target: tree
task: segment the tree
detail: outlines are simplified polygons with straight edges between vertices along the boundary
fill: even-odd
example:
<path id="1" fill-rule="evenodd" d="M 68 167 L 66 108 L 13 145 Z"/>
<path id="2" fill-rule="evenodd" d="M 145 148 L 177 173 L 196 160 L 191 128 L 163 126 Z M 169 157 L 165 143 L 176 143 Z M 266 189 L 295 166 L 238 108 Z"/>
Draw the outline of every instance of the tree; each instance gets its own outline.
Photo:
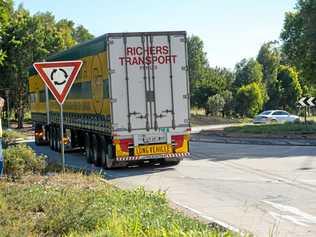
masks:
<path id="1" fill-rule="evenodd" d="M 63 41 L 64 49 L 70 48 L 71 47 L 77 43 L 74 37 L 74 22 L 66 19 L 61 19 L 63 20 L 58 21 L 56 25 L 56 26 L 62 37 Z"/>
<path id="2" fill-rule="evenodd" d="M 27 68 L 31 65 L 34 60 L 34 52 L 40 51 L 43 45 L 41 40 L 45 38 L 45 36 L 41 31 L 38 22 L 31 17 L 28 11 L 21 6 L 13 13 L 13 16 L 6 30 L 5 38 L 3 36 L 3 41 L 7 56 L 3 66 L 0 71 L 1 74 L 7 87 L 14 91 L 13 96 L 14 95 L 13 101 L 15 101 L 14 107 L 18 116 L 18 126 L 19 128 L 23 127 L 23 119 L 24 111 L 27 101 Z"/>
<path id="3" fill-rule="evenodd" d="M 209 97 L 207 102 L 208 110 L 212 115 L 215 115 L 223 110 L 225 103 L 224 97 L 219 94 L 215 94 L 217 95 L 211 96 Z"/>
<path id="4" fill-rule="evenodd" d="M 43 61 L 48 55 L 69 47 L 78 42 L 74 37 L 76 31 L 78 39 L 83 40 L 92 36 L 81 26 L 75 29 L 73 21 L 63 20 L 56 23 L 55 18 L 50 12 L 42 13 L 38 13 L 33 16 L 21 5 L 14 12 L 11 0 L 6 1 L 0 1 L 0 15 L 1 23 L 4 22 L 0 27 L 0 59 L 3 65 L 0 64 L 0 87 L 10 88 L 14 97 L 10 100 L 14 102 L 14 107 L 18 116 L 18 127 L 22 127 L 24 111 L 27 105 L 27 84 L 28 68 L 36 61 Z M 7 6 L 5 15 L 3 6 Z M 7 17 L 8 13 L 10 17 Z M 7 3 L 7 5 L 2 4 Z"/>
<path id="5" fill-rule="evenodd" d="M 263 77 L 263 81 L 266 83 L 270 81 L 271 80 L 276 80 L 277 74 L 277 70 L 280 63 L 280 53 L 277 47 L 275 46 L 277 42 L 269 42 L 263 44 L 260 49 L 257 57 L 257 61 L 262 65 Z"/>
<path id="6" fill-rule="evenodd" d="M 0 65 L 2 65 L 6 57 L 6 53 L 4 49 L 3 48 L 3 38 L 5 34 L 6 29 L 9 23 L 11 16 L 13 12 L 13 1 L 11 0 L 4 0 L 0 1 Z"/>
<path id="7" fill-rule="evenodd" d="M 267 98 L 268 98 L 267 102 L 265 106 L 267 108 L 278 108 L 279 106 L 279 99 L 280 91 L 279 84 L 277 80 L 277 76 L 278 70 L 280 63 L 280 57 L 281 59 L 280 53 L 276 45 L 277 42 L 270 42 L 263 44 L 259 51 L 257 58 L 257 61 L 262 65 L 263 75 L 263 80 L 267 90 Z"/>
<path id="8" fill-rule="evenodd" d="M 263 79 L 263 66 L 254 59 L 252 58 L 249 60 L 243 59 L 241 62 L 236 65 L 236 70 L 235 68 L 236 74 L 236 78 L 234 84 L 235 87 L 240 88 L 241 86 L 249 84 L 254 82 L 258 83 L 262 83 Z"/>
<path id="9" fill-rule="evenodd" d="M 238 89 L 236 96 L 236 112 L 243 116 L 248 116 L 252 117 L 262 110 L 264 103 L 264 94 L 260 85 L 256 82 L 252 82 L 251 84 L 245 85 Z"/>
<path id="10" fill-rule="evenodd" d="M 221 94 L 223 97 L 225 101 L 225 104 L 223 108 L 223 116 L 231 115 L 234 109 L 234 100 L 233 93 L 231 91 L 227 90 L 226 90 L 221 93 Z"/>
<path id="11" fill-rule="evenodd" d="M 302 94 L 302 90 L 298 77 L 298 73 L 295 68 L 288 66 L 281 65 L 279 69 L 278 76 L 277 75 L 278 80 L 280 83 L 281 90 L 280 99 L 280 104 L 283 108 L 284 109 L 291 109 L 295 108 L 295 106 L 298 100 L 301 96 Z"/>
<path id="12" fill-rule="evenodd" d="M 216 94 L 220 94 L 224 91 L 228 91 L 230 89 L 234 79 L 234 74 L 228 70 L 224 68 L 211 68 L 208 63 L 204 50 L 203 41 L 199 37 L 195 36 L 188 37 L 188 54 L 189 74 L 190 82 L 191 100 L 191 104 L 199 108 L 204 108 L 207 114 L 209 109 L 208 102 L 208 98 Z"/>
<path id="13" fill-rule="evenodd" d="M 304 84 L 313 85 L 315 86 L 316 82 L 316 39 L 316 0 L 298 0 L 297 6 L 294 11 L 286 13 L 285 18 L 283 29 L 280 36 L 283 42 L 282 49 L 283 54 L 284 58 L 283 63 L 293 65 L 298 69 L 301 76 Z"/>
<path id="14" fill-rule="evenodd" d="M 34 60 L 39 61 L 43 60 L 44 59 L 48 56 L 65 48 L 64 39 L 63 41 L 62 35 L 59 31 L 56 25 L 55 17 L 50 12 L 46 12 L 44 13 L 38 13 L 33 16 L 34 20 L 35 21 L 38 27 L 38 31 L 45 37 L 41 37 L 39 47 L 34 49 L 33 54 Z"/>
<path id="15" fill-rule="evenodd" d="M 216 68 L 206 68 L 202 79 L 198 80 L 194 83 L 194 90 L 195 88 L 194 97 L 192 103 L 194 105 L 200 108 L 204 108 L 207 114 L 208 112 L 209 114 L 208 108 L 209 108 L 207 103 L 209 97 L 214 95 L 216 94 L 220 94 L 230 88 L 233 81 L 233 74 L 227 70 L 226 69 Z"/>
<path id="16" fill-rule="evenodd" d="M 201 94 L 202 94 L 206 93 L 200 90 L 206 83 L 205 79 L 206 71 L 208 67 L 208 63 L 204 49 L 203 41 L 197 36 L 192 35 L 194 36 L 188 37 L 187 45 L 188 49 L 188 55 L 189 77 L 190 81 L 191 101 L 192 105 L 194 105 L 200 107 L 200 102 Z"/>
<path id="17" fill-rule="evenodd" d="M 92 39 L 93 39 L 94 36 L 91 34 L 89 32 L 84 26 L 80 25 L 76 27 L 74 31 L 74 38 L 78 44 L 79 43 Z"/>

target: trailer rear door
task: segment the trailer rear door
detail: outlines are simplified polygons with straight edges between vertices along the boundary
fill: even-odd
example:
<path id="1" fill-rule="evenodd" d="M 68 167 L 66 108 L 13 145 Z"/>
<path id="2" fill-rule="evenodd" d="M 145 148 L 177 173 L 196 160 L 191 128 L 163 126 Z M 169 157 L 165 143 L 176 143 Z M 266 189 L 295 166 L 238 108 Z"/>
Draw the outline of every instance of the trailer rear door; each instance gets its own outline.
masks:
<path id="1" fill-rule="evenodd" d="M 189 126 L 189 97 L 187 71 L 186 44 L 186 37 L 185 32 L 161 32 L 157 33 L 141 33 L 109 34 L 108 39 L 108 51 L 110 78 L 110 90 L 112 102 L 112 117 L 114 130 L 117 132 L 130 132 L 137 130 L 152 132 L 155 131 L 164 131 L 167 129 L 185 128 Z"/>

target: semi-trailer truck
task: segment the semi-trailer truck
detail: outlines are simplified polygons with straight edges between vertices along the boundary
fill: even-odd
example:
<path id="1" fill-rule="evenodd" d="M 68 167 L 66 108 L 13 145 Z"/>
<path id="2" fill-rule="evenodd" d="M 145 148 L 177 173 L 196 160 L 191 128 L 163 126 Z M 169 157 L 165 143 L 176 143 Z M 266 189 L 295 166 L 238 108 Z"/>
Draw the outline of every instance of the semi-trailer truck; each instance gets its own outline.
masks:
<path id="1" fill-rule="evenodd" d="M 29 71 L 29 91 L 31 107 L 31 113 L 35 134 L 35 144 L 49 144 L 50 148 L 56 151 L 60 151 L 62 141 L 67 149 L 82 148 L 88 162 L 110 169 L 140 162 L 152 162 L 176 165 L 185 157 L 189 156 L 190 112 L 190 96 L 189 87 L 186 32 L 182 31 L 174 32 L 157 32 L 109 33 L 48 57 L 45 61 L 59 61 L 82 60 L 83 64 L 63 106 L 64 128 L 64 138 L 60 139 L 60 115 L 59 106 L 53 97 L 51 93 L 47 92 L 44 84 L 32 66 Z"/>

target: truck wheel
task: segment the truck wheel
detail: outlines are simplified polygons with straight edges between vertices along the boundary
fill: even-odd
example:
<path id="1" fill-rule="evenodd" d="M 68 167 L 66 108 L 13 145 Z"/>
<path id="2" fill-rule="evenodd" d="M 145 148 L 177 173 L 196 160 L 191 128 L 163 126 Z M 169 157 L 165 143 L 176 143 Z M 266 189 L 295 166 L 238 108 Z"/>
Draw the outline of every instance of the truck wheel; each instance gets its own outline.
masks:
<path id="1" fill-rule="evenodd" d="M 35 129 L 34 133 L 35 141 L 35 145 L 39 146 L 38 145 L 40 144 L 38 136 L 35 135 L 36 131 Z"/>
<path id="2" fill-rule="evenodd" d="M 107 144 L 107 150 L 105 162 L 106 163 L 105 166 L 106 169 L 110 169 L 114 168 L 114 156 L 113 145 L 111 144 Z"/>
<path id="3" fill-rule="evenodd" d="M 96 166 L 100 166 L 99 159 L 100 152 L 99 151 L 99 146 L 98 142 L 97 137 L 94 133 L 91 138 L 92 143 L 91 146 L 92 160 L 92 164 L 93 162 Z"/>
<path id="4" fill-rule="evenodd" d="M 107 151 L 106 146 L 107 148 L 106 143 L 106 141 L 104 137 L 105 136 L 99 136 L 98 139 L 99 142 L 98 143 L 100 155 L 99 158 L 100 158 L 99 162 L 102 167 L 105 167 L 106 163 L 106 157 Z"/>
<path id="5" fill-rule="evenodd" d="M 35 145 L 39 146 L 41 143 L 41 138 L 40 140 L 39 136 L 35 135 L 40 132 L 44 133 L 43 132 L 42 127 L 40 124 L 35 124 L 34 135 L 35 141 Z"/>
<path id="6" fill-rule="evenodd" d="M 91 142 L 89 133 L 85 133 L 84 138 L 85 138 L 84 140 L 85 144 L 84 142 L 85 152 L 86 158 L 88 163 L 92 163 L 92 155 Z"/>

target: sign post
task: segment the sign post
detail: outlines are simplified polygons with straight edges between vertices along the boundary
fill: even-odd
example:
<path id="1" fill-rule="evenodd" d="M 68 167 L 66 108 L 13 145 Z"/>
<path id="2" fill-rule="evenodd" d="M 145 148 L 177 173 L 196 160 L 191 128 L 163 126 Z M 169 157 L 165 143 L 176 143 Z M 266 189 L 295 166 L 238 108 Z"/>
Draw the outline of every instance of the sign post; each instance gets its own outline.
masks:
<path id="1" fill-rule="evenodd" d="M 60 125 L 61 141 L 61 154 L 62 158 L 61 156 L 62 167 L 63 173 L 65 169 L 65 164 L 64 147 L 64 131 L 63 126 L 64 128 L 63 123 L 63 104 L 60 104 Z"/>
<path id="2" fill-rule="evenodd" d="M 306 126 L 307 124 L 307 107 L 312 107 L 316 106 L 316 98 L 314 97 L 302 97 L 302 99 L 301 97 L 297 103 L 299 105 L 297 106 L 304 107 L 304 119 Z"/>
<path id="3" fill-rule="evenodd" d="M 50 121 L 49 106 L 49 99 L 48 88 L 45 84 L 45 91 L 46 105 L 47 119 L 47 125 L 49 125 Z"/>
<path id="4" fill-rule="evenodd" d="M 40 77 L 43 81 L 54 97 L 60 105 L 60 130 L 61 160 L 63 172 L 65 168 L 64 141 L 64 132 L 63 109 L 63 104 L 79 72 L 82 65 L 82 60 L 76 60 L 74 61 L 68 61 L 46 62 L 42 62 L 34 63 L 33 65 Z M 48 100 L 48 90 L 45 98 Z M 46 101 L 46 107 L 48 110 L 48 101 Z M 48 123 L 50 123 L 49 118 L 49 113 L 47 118 Z"/>

